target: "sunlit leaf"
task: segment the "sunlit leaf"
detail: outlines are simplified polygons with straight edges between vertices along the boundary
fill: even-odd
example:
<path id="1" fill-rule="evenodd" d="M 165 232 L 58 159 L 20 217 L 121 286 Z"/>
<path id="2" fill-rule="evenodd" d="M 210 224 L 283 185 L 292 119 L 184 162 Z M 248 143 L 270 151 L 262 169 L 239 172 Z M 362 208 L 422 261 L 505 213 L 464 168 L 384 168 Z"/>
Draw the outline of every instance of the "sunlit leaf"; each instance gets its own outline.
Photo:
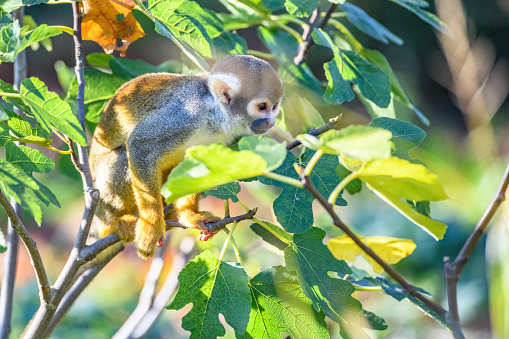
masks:
<path id="1" fill-rule="evenodd" d="M 46 156 L 39 150 L 30 148 L 26 146 L 22 145 L 18 146 L 12 142 L 8 142 L 5 146 L 6 156 L 6 160 L 11 163 L 15 164 L 19 166 L 29 173 L 36 172 L 43 173 L 47 173 L 52 171 L 55 165 L 53 161 Z"/>
<path id="2" fill-rule="evenodd" d="M 270 244 L 283 251 L 288 245 L 288 243 L 283 241 L 275 235 L 273 233 L 275 233 L 284 239 L 288 240 L 289 242 L 293 241 L 293 237 L 289 234 L 279 227 L 271 223 L 264 221 L 265 226 L 271 229 L 272 233 L 265 228 L 257 223 L 253 223 L 250 227 L 253 231 L 265 241 Z"/>
<path id="3" fill-rule="evenodd" d="M 242 137 L 238 144 L 239 151 L 250 151 L 261 156 L 265 160 L 267 164 L 266 171 L 272 171 L 276 169 L 283 163 L 287 153 L 286 146 L 286 142 L 279 143 L 273 139 L 268 138 L 264 138 L 260 139 L 256 137 L 252 136 Z"/>
<path id="4" fill-rule="evenodd" d="M 226 321 L 238 333 L 244 333 L 248 324 L 251 307 L 251 297 L 248 285 L 248 277 L 243 268 L 219 261 L 209 251 L 205 251 L 189 263 L 178 275 L 179 287 L 177 294 L 173 300 L 167 307 L 169 309 L 178 310 L 190 303 L 194 305 L 189 313 L 182 318 L 182 328 L 191 332 L 190 338 L 214 338 L 225 335 L 225 330 L 219 319 L 219 313 L 223 314 Z"/>
<path id="5" fill-rule="evenodd" d="M 388 264 L 394 264 L 411 254 L 416 247 L 415 243 L 411 240 L 387 237 L 383 236 L 378 236 L 376 237 L 359 237 L 362 242 L 372 249 L 375 253 Z M 374 271 L 378 273 L 382 272 L 383 268 L 372 258 L 363 251 L 361 249 L 351 238 L 346 235 L 343 235 L 330 240 L 327 245 L 332 254 L 339 260 L 353 261 L 357 255 L 363 255 L 370 263 L 373 267 Z"/>
<path id="6" fill-rule="evenodd" d="M 252 299 L 250 320 L 246 331 L 243 335 L 237 334 L 237 338 L 255 338 L 260 339 L 279 338 L 284 333 L 289 335 L 293 338 L 328 339 L 329 335 L 325 321 L 323 312 L 318 312 L 313 308 L 311 300 L 305 296 L 300 287 L 295 274 L 288 271 L 283 266 L 276 266 L 271 268 L 263 270 L 250 280 L 249 286 L 251 290 Z"/>
<path id="7" fill-rule="evenodd" d="M 319 305 L 327 316 L 337 322 L 341 322 L 343 317 L 347 317 L 350 313 L 354 314 L 360 311 L 361 307 L 360 302 L 355 299 L 350 295 L 356 290 L 351 283 L 345 280 L 331 277 L 327 272 L 334 272 L 343 275 L 348 274 L 352 272 L 348 265 L 343 261 L 337 260 L 322 242 L 326 232 L 318 228 L 314 227 L 302 234 L 295 234 L 293 238 L 295 243 L 285 249 L 285 260 L 288 270 L 296 270 L 299 283 L 306 296 L 311 299 L 316 311 Z"/>
<path id="8" fill-rule="evenodd" d="M 24 103 L 30 107 L 34 115 L 45 130 L 50 131 L 51 129 L 50 125 L 54 126 L 61 132 L 67 135 L 73 140 L 84 146 L 88 145 L 87 144 L 86 136 L 77 119 L 74 115 L 68 103 L 60 99 L 56 93 L 49 91 L 45 84 L 40 80 L 34 77 L 22 80 L 20 92 Z"/>
<path id="9" fill-rule="evenodd" d="M 234 203 L 239 201 L 237 194 L 241 192 L 241 187 L 239 183 L 236 181 L 234 182 L 228 183 L 221 185 L 214 189 L 208 190 L 205 193 L 208 195 L 210 195 L 223 200 L 227 200 L 229 199 L 233 201 Z"/>

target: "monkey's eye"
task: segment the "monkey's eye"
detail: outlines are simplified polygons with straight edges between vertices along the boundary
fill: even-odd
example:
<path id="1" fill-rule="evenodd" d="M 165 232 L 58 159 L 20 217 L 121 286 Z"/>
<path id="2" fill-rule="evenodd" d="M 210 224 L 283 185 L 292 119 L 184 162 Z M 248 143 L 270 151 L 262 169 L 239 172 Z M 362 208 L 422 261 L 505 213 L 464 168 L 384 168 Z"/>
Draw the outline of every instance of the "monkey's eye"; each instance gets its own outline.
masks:
<path id="1" fill-rule="evenodd" d="M 258 104 L 258 106 L 257 106 L 260 111 L 263 111 L 267 109 L 267 105 L 264 101 L 263 103 Z"/>

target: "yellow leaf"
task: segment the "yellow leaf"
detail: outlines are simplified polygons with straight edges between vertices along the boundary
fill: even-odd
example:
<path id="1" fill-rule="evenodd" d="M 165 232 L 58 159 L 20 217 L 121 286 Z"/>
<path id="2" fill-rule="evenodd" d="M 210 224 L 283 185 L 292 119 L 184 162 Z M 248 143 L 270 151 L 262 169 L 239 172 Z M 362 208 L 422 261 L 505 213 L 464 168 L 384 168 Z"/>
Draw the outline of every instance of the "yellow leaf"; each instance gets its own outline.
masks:
<path id="1" fill-rule="evenodd" d="M 115 50 L 119 51 L 121 56 L 125 56 L 128 45 L 141 37 L 146 36 L 140 25 L 134 17 L 131 10 L 136 6 L 132 0 L 85 0 L 81 2 L 83 16 L 81 28 L 82 28 L 82 36 L 83 40 L 91 40 L 96 42 L 103 48 L 106 53 L 111 53 Z"/>
<path id="2" fill-rule="evenodd" d="M 389 264 L 395 264 L 412 253 L 416 247 L 415 243 L 411 240 L 381 236 L 376 237 L 358 237 L 382 259 Z M 378 264 L 357 245 L 356 245 L 352 239 L 345 235 L 338 237 L 330 240 L 327 245 L 332 254 L 339 260 L 354 261 L 355 257 L 361 254 L 369 261 L 376 273 L 381 273 L 384 269 Z"/>

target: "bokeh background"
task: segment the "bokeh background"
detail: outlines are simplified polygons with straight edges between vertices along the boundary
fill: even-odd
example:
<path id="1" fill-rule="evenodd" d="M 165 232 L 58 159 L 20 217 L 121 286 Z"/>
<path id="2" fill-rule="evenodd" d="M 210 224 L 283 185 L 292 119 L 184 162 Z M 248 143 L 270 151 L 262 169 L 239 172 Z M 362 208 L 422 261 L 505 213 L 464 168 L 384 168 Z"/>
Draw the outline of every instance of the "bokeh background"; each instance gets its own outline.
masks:
<path id="1" fill-rule="evenodd" d="M 424 126 L 413 113 L 397 105 L 398 118 L 417 124 L 427 132 L 425 142 L 410 154 L 424 161 L 433 172 L 439 175 L 451 200 L 432 205 L 432 216 L 446 223 L 449 227 L 444 240 L 437 242 L 367 191 L 347 198 L 349 206 L 340 210 L 342 217 L 359 233 L 365 236 L 384 235 L 413 239 L 417 246 L 415 253 L 395 266 L 408 280 L 432 293 L 446 307 L 443 273 L 443 256 L 455 257 L 495 193 L 509 158 L 509 104 L 507 97 L 509 86 L 509 0 L 437 0 L 431 3 L 430 10 L 438 15 L 450 28 L 451 36 L 442 35 L 402 8 L 388 1 L 354 0 L 356 4 L 404 40 L 403 46 L 381 44 L 359 33 L 358 37 L 365 46 L 379 50 L 386 56 L 403 86 L 416 105 L 431 121 L 430 127 Z M 475 251 L 459 282 L 459 298 L 460 316 L 466 327 L 467 338 L 509 338 L 509 239 L 507 223 L 499 212 Z M 78 300 L 68 316 L 54 334 L 53 338 L 107 338 L 112 336 L 134 309 L 150 263 L 138 259 L 132 246 L 128 246 L 99 276 Z M 79 177 L 67 158 L 48 154 L 58 162 L 58 170 L 39 178 L 57 194 L 62 209 L 51 207 L 44 211 L 42 228 L 27 220 L 28 225 L 41 250 L 52 282 L 60 271 L 71 248 L 83 209 L 82 187 Z M 366 308 L 385 318 L 390 330 L 372 334 L 381 338 L 449 338 L 450 334 L 407 301 L 398 302 L 382 293 L 360 292 L 358 296 Z M 38 76 L 52 90 L 62 94 L 66 82 L 63 69 L 74 66 L 74 49 L 71 35 L 63 34 L 53 39 L 53 52 L 28 50 L 28 76 Z M 16 289 L 12 337 L 18 337 L 38 306 L 37 290 L 26 251 L 21 247 Z M 180 59 L 180 52 L 169 40 L 147 30 L 147 36 L 133 43 L 127 51 L 127 58 L 142 59 L 154 65 L 171 59 Z M 252 243 L 253 236 L 246 223 L 241 232 L 235 232 L 246 259 L 246 270 L 254 276 L 259 268 L 282 263 L 281 257 L 258 242 Z M 25 11 L 40 24 L 72 26 L 71 4 L 29 6 Z M 145 338 L 186 338 L 189 334 L 180 328 L 181 311 L 165 311 Z M 260 206 L 259 216 L 273 221 L 270 205 L 277 193 L 261 185 L 245 185 L 241 199 L 251 207 Z M 319 108 L 325 119 L 343 113 L 342 125 L 368 122 L 370 118 L 361 104 L 356 101 L 342 106 Z M 322 64 L 332 57 L 326 51 L 312 54 L 309 63 L 316 75 L 324 79 Z M 180 242 L 193 232 L 176 231 L 171 234 L 170 248 L 164 255 L 169 264 Z M 254 29 L 239 30 L 251 49 L 263 49 Z M 329 237 L 340 235 L 330 227 L 330 220 L 317 209 L 317 225 L 327 229 Z M 211 242 L 199 245 L 219 254 L 224 237 L 221 233 Z M 0 64 L 0 79 L 12 83 L 12 64 Z M 203 206 L 221 215 L 222 203 L 207 197 Z M 101 52 L 101 48 L 93 42 L 85 42 L 85 53 Z M 222 10 L 215 2 L 197 1 L 204 7 Z M 5 234 L 6 216 L 1 212 L 1 227 Z M 232 206 L 232 214 L 243 212 L 238 206 Z"/>

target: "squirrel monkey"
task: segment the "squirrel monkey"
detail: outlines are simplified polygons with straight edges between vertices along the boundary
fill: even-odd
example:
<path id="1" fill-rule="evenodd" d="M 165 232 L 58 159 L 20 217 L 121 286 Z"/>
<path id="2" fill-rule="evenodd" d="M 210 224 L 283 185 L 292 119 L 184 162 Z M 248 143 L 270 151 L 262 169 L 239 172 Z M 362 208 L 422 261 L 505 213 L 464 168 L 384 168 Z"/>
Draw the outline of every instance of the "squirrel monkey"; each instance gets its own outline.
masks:
<path id="1" fill-rule="evenodd" d="M 101 193 L 93 224 L 101 238 L 113 233 L 118 233 L 123 241 L 134 241 L 140 258 L 152 257 L 156 246 L 164 244 L 166 229 L 163 210 L 163 199 L 160 193 L 162 185 L 173 168 L 183 160 L 186 147 L 220 142 L 229 144 L 237 137 L 249 134 L 263 134 L 273 127 L 280 108 L 283 92 L 281 81 L 272 67 L 267 62 L 252 56 L 236 55 L 227 57 L 217 62 L 209 73 L 186 76 L 166 73 L 146 74 L 138 77 L 121 86 L 107 105 L 94 134 L 89 156 L 94 185 Z M 199 194 L 193 194 L 172 202 L 177 221 L 186 226 L 201 229 L 207 239 L 211 234 L 204 223 L 221 219 L 208 212 L 198 210 Z"/>

